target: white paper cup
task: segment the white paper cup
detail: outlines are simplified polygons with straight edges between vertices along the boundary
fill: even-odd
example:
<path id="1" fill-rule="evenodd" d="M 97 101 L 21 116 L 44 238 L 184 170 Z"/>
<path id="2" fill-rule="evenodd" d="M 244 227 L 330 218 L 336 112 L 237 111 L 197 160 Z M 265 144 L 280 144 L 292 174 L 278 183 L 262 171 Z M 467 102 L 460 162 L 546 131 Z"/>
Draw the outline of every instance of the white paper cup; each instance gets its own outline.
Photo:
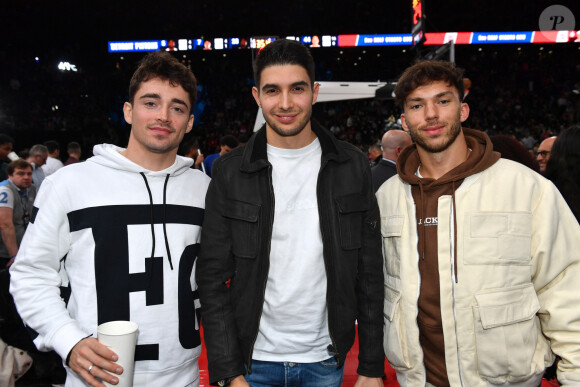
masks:
<path id="1" fill-rule="evenodd" d="M 98 341 L 110 349 L 117 354 L 118 360 L 116 363 L 123 367 L 123 373 L 117 376 L 119 380 L 117 387 L 133 387 L 133 381 L 134 358 L 138 327 L 138 324 L 130 321 L 111 321 L 98 326 L 97 330 L 98 336 Z M 114 386 L 104 381 L 103 381 L 106 386 Z"/>

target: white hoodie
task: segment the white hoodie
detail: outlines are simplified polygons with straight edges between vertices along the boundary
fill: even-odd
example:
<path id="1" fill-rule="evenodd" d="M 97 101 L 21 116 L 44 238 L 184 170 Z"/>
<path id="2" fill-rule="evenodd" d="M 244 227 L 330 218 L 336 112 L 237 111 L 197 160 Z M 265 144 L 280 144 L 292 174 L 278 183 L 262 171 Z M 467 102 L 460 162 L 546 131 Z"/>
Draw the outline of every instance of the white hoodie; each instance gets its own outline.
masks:
<path id="1" fill-rule="evenodd" d="M 190 168 L 192 160 L 178 156 L 172 167 L 156 172 L 146 170 L 120 154 L 124 149 L 105 144 L 94 147 L 95 156 L 82 163 L 67 166 L 46 178 L 36 200 L 31 222 L 24 237 L 15 263 L 11 268 L 11 290 L 22 319 L 40 335 L 33 340 L 40 350 L 54 349 L 64 359 L 78 341 L 90 335 L 96 337 L 97 325 L 108 321 L 130 320 L 139 324 L 134 381 L 135 386 L 197 386 L 199 381 L 198 357 L 201 351 L 199 331 L 199 303 L 195 281 L 195 267 L 209 179 L 204 173 Z M 66 386 L 85 386 L 84 379 L 68 368 Z M 71 294 L 67 304 L 62 300 L 59 287 L 70 285 Z"/>

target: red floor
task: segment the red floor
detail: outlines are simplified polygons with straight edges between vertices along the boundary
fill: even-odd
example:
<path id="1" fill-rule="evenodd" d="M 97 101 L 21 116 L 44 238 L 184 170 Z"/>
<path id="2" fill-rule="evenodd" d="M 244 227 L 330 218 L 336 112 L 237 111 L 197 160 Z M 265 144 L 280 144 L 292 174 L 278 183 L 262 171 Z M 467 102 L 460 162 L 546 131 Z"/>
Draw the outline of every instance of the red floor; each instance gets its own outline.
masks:
<path id="1" fill-rule="evenodd" d="M 356 371 L 358 364 L 358 336 L 351 350 L 348 354 L 345 365 L 343 384 L 343 387 L 352 387 L 356 381 L 357 377 Z M 200 376 L 200 387 L 209 387 L 206 351 L 203 339 L 203 329 L 201 330 L 202 338 L 202 353 L 199 360 Z M 385 373 L 386 377 L 384 380 L 384 385 L 391 387 L 398 387 L 399 385 L 396 379 L 395 371 L 391 368 L 385 358 Z M 557 382 L 549 382 L 544 379 L 542 387 L 549 387 L 558 386 Z"/>
<path id="2" fill-rule="evenodd" d="M 343 387 L 352 387 L 356 381 L 358 375 L 357 375 L 356 371 L 358 364 L 358 337 L 357 337 L 354 345 L 350 352 L 348 353 L 346 362 L 343 383 Z M 203 329 L 201 330 L 202 338 L 202 353 L 199 360 L 200 376 L 200 387 L 208 387 L 209 385 L 207 367 L 207 361 L 205 345 L 203 338 Z M 399 386 L 394 371 L 385 360 L 385 370 L 386 378 L 384 381 L 385 386 L 394 387 Z"/>

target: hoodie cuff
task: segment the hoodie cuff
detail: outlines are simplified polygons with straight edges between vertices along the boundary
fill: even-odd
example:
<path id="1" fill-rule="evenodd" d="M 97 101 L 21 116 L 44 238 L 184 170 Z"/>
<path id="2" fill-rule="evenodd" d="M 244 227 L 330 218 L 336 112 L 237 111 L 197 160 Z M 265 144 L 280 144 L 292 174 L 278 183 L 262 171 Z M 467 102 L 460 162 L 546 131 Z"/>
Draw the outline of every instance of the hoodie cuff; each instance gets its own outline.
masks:
<path id="1" fill-rule="evenodd" d="M 52 339 L 52 346 L 54 349 L 62 359 L 66 359 L 74 346 L 80 341 L 85 338 L 89 336 L 86 332 L 79 328 L 76 322 L 71 322 L 58 330 L 55 334 Z"/>

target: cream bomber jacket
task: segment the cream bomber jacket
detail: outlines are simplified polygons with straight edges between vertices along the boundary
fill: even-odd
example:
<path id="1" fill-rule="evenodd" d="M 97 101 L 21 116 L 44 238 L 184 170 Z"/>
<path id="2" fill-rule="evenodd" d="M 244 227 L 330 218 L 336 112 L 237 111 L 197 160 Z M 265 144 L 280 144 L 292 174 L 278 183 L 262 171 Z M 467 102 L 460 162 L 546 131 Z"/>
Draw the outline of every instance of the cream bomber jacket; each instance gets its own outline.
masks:
<path id="1" fill-rule="evenodd" d="M 551 182 L 524 166 L 508 160 L 501 159 L 485 171 L 468 177 L 456 191 L 457 241 L 457 279 L 454 275 L 452 196 L 441 196 L 438 206 L 438 247 L 441 302 L 447 372 L 451 386 L 473 387 L 494 385 L 513 386 L 538 386 L 545 368 L 553 362 L 555 353 L 562 357 L 558 369 L 558 379 L 563 385 L 580 384 L 580 232 L 580 226 L 560 194 Z M 416 215 L 410 187 L 395 175 L 378 190 L 377 195 L 381 216 L 385 279 L 385 297 L 384 310 L 385 328 L 384 345 L 387 358 L 395 370 L 401 386 L 425 386 L 425 375 L 417 323 L 417 302 L 420 285 L 418 266 Z"/>

